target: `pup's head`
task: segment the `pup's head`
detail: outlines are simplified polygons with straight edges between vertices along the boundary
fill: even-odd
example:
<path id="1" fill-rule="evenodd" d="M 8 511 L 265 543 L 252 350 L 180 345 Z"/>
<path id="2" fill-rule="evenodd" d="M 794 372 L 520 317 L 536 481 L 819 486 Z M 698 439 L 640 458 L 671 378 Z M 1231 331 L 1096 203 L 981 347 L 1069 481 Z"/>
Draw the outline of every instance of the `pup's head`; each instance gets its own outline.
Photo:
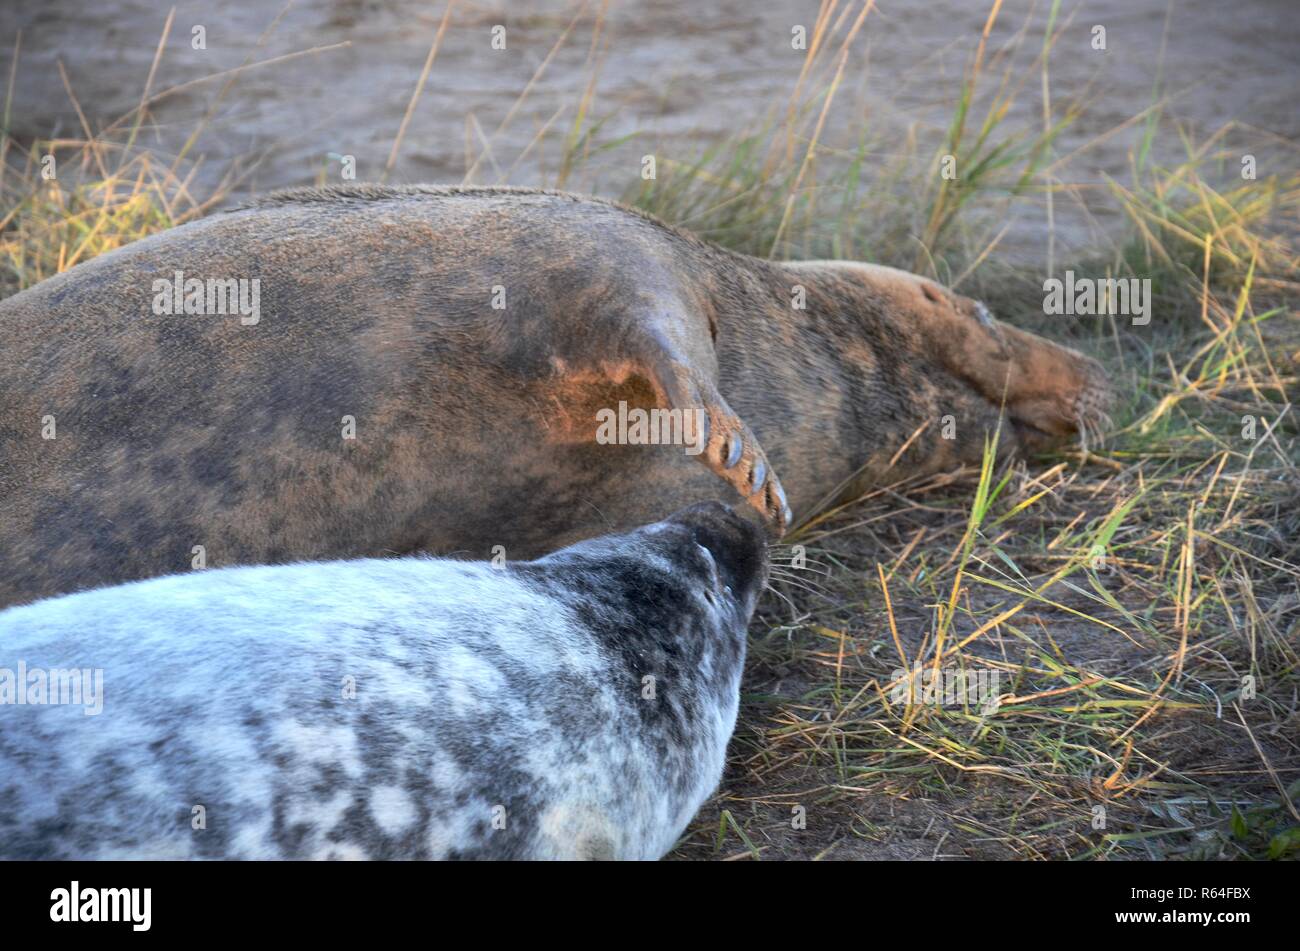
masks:
<path id="1" fill-rule="evenodd" d="M 562 566 L 569 580 L 587 577 L 639 605 L 638 611 L 667 609 L 670 613 L 695 606 L 690 603 L 696 596 L 723 614 L 732 629 L 746 627 L 768 577 L 767 534 L 758 522 L 719 502 L 697 503 L 664 519 L 620 534 L 607 534 L 576 543 L 533 562 L 513 563 L 519 571 L 547 570 Z"/>
<path id="2" fill-rule="evenodd" d="M 671 559 L 680 571 L 687 573 L 701 586 L 707 599 L 715 603 L 734 602 L 744 619 L 748 620 L 767 581 L 769 564 L 766 533 L 753 519 L 743 516 L 727 505 L 715 501 L 695 504 L 641 530 L 654 547 Z"/>

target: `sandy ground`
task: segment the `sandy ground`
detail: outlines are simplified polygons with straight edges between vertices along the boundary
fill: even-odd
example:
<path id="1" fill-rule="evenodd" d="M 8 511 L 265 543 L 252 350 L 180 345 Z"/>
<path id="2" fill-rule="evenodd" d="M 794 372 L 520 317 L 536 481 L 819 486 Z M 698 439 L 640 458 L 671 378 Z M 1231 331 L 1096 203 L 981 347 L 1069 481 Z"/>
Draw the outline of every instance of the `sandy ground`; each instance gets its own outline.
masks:
<path id="1" fill-rule="evenodd" d="M 389 179 L 395 182 L 460 182 L 475 164 L 474 181 L 545 185 L 553 181 L 560 146 L 598 60 L 597 92 L 589 116 L 604 121 L 597 142 L 635 138 L 595 157 L 570 186 L 618 196 L 637 183 L 640 156 L 649 151 L 687 159 L 716 138 L 752 127 L 788 101 L 804 55 L 791 49 L 792 25 L 813 25 L 818 4 L 809 0 L 612 0 L 592 56 L 599 1 L 587 2 L 459 2 Z M 223 96 L 194 149 L 206 158 L 195 179 L 196 191 L 211 186 L 234 159 L 256 155 L 262 159 L 240 190 L 257 191 L 340 177 L 329 153 L 355 156 L 358 181 L 380 178 L 443 11 L 443 4 L 393 0 L 305 0 L 292 5 L 268 34 L 280 6 L 259 0 L 181 1 L 153 89 L 158 90 L 258 61 L 326 46 L 324 50 L 243 72 Z M 1300 78 L 1300 19 L 1291 0 L 1174 0 L 1066 0 L 1059 21 L 1070 24 L 1050 62 L 1053 107 L 1080 100 L 1087 108 L 1056 144 L 1058 157 L 1076 153 L 1061 174 L 1070 182 L 1101 182 L 1106 175 L 1124 178 L 1138 130 L 1134 125 L 1096 142 L 1150 103 L 1156 85 L 1172 98 L 1168 110 L 1201 137 L 1230 119 L 1245 123 L 1241 148 L 1260 152 L 1264 177 L 1275 137 L 1300 139 L 1300 113 L 1293 101 Z M 170 4 L 143 0 L 12 0 L 0 7 L 0 69 L 9 74 L 15 35 L 22 30 L 22 50 L 14 95 L 13 129 L 20 140 L 79 132 L 81 124 L 57 69 L 61 61 L 90 126 L 99 130 L 138 104 Z M 990 5 L 985 0 L 883 1 L 869 14 L 825 140 L 851 147 L 866 130 L 887 149 L 910 133 L 937 138 L 951 117 L 953 92 L 973 52 Z M 1030 131 L 1042 127 L 1040 77 L 1034 65 L 1051 2 L 1008 0 L 990 37 L 990 56 L 1005 49 L 1025 86 L 1009 121 Z M 157 104 L 145 143 L 165 154 L 177 151 L 213 104 L 224 80 L 199 83 Z M 1030 213 L 1015 221 L 1002 246 L 1003 254 L 1041 255 L 1046 216 Z M 1058 208 L 1058 248 L 1084 247 L 1111 224 Z M 569 26 L 571 30 L 522 104 L 519 95 Z M 506 50 L 491 49 L 491 28 L 506 25 Z M 1106 26 L 1106 51 L 1091 49 L 1093 26 Z M 195 25 L 206 28 L 206 50 L 190 47 Z"/>

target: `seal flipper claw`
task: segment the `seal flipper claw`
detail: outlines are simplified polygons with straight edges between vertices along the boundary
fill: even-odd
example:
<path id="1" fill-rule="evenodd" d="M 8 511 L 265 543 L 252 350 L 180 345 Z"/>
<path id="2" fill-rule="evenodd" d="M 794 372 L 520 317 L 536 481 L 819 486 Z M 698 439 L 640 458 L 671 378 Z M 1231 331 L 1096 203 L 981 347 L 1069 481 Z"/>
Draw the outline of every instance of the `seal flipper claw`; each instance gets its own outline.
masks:
<path id="1" fill-rule="evenodd" d="M 727 456 L 723 466 L 728 469 L 734 468 L 741 458 L 744 450 L 744 442 L 743 438 L 734 434 L 729 438 Z"/>
<path id="2" fill-rule="evenodd" d="M 770 497 L 768 501 L 772 508 L 779 512 L 782 529 L 788 529 L 792 523 L 793 517 L 785 492 L 778 480 L 774 477 L 768 482 L 767 493 Z"/>

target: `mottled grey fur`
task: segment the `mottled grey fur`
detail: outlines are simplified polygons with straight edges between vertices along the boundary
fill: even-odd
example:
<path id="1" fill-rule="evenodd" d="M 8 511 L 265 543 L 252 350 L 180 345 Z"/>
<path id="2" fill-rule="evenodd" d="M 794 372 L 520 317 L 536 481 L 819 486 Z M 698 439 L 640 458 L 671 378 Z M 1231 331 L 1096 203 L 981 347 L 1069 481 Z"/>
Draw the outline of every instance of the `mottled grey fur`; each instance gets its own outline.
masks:
<path id="1" fill-rule="evenodd" d="M 747 623 L 767 574 L 761 530 L 722 505 L 709 502 L 634 532 L 592 539 L 532 562 L 478 563 L 417 557 L 199 571 L 55 598 L 0 613 L 0 669 L 103 669 L 103 712 L 96 716 L 72 705 L 0 705 L 0 858 L 656 858 L 667 852 L 719 781 L 736 714 Z"/>

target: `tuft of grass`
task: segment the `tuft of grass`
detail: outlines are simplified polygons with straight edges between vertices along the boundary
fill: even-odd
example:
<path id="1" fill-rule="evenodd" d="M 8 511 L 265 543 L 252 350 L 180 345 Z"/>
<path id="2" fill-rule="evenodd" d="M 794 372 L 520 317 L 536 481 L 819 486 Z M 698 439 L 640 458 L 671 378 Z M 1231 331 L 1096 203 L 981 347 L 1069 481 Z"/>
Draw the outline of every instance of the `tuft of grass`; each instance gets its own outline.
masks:
<path id="1" fill-rule="evenodd" d="M 153 83 L 175 16 L 174 8 L 167 16 L 138 105 L 103 128 L 91 129 L 64 68 L 59 67 L 64 86 L 80 120 L 82 136 L 19 143 L 10 135 L 12 96 L 21 58 L 22 36 L 16 37 L 0 132 L 0 295 L 7 296 L 115 248 L 201 216 L 225 202 L 257 163 L 233 164 L 213 187 L 196 196 L 193 184 L 203 159 L 190 154 L 202 131 L 239 75 L 251 68 L 333 47 L 313 49 L 258 63 L 247 59 L 240 67 L 156 91 Z M 223 83 L 178 154 L 166 156 L 142 146 L 139 135 L 148 128 L 152 105 L 185 89 L 219 80 Z M 282 10 L 256 44 L 259 48 L 283 15 Z"/>
<path id="2" fill-rule="evenodd" d="M 103 253 L 197 217 L 221 199 L 221 194 L 211 196 L 204 202 L 196 202 L 185 189 L 184 183 L 166 168 L 157 166 L 148 153 L 140 153 L 104 178 L 95 177 L 66 188 L 55 179 L 17 192 L 0 193 L 4 216 L 0 216 L 0 293 L 8 294 L 21 290 Z M 83 148 L 86 143 L 38 143 L 28 155 L 28 174 L 23 176 L 25 182 L 40 181 L 39 175 L 30 174 L 32 161 L 37 154 L 58 156 L 63 149 Z"/>

